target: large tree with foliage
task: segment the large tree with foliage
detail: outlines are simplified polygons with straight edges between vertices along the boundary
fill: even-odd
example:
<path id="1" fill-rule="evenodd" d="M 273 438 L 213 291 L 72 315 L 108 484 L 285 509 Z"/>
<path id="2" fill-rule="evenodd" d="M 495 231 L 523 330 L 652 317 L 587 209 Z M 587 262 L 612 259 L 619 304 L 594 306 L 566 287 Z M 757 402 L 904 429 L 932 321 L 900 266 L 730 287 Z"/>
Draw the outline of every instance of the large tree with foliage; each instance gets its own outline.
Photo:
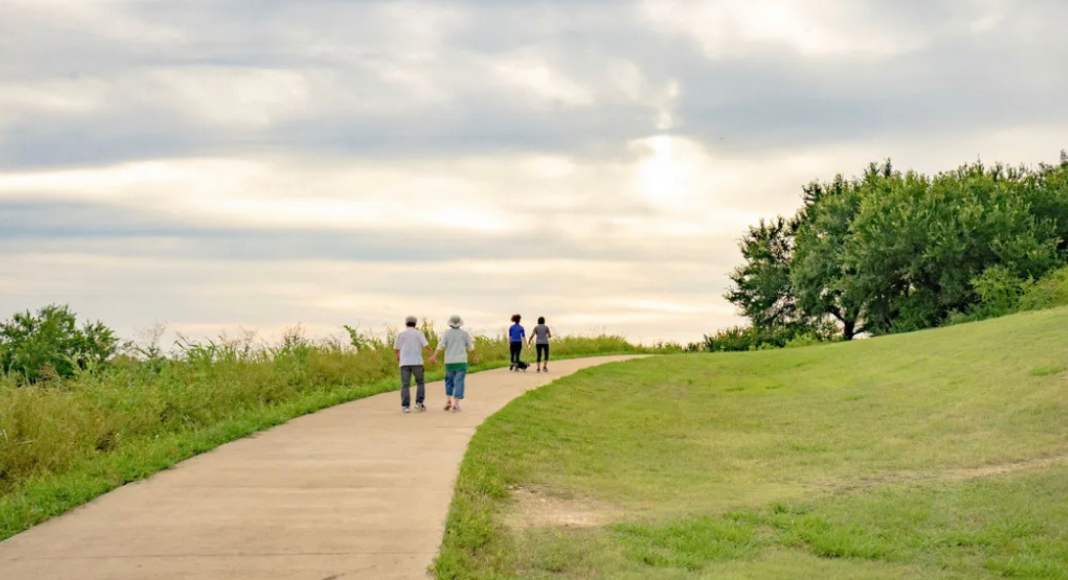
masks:
<path id="1" fill-rule="evenodd" d="M 763 222 L 749 230 L 741 245 L 745 262 L 730 275 L 733 285 L 727 296 L 756 327 L 768 329 L 803 323 L 811 326 L 834 320 L 847 340 L 858 334 L 906 331 L 940 325 L 955 313 L 971 312 L 993 296 L 1012 292 L 1068 261 L 1068 155 L 1062 154 L 1059 165 L 1043 165 L 1036 169 L 971 164 L 930 177 L 914 172 L 898 173 L 889 162 L 869 165 L 861 177 L 848 180 L 840 176 L 829 182 L 814 182 L 804 188 L 803 205 L 794 218 Z"/>
<path id="2" fill-rule="evenodd" d="M 855 278 L 863 284 L 869 301 L 881 307 L 872 313 L 870 330 L 881 332 L 915 330 L 939 325 L 953 312 L 967 310 L 978 299 L 973 283 L 988 267 L 1000 266 L 1021 277 L 1039 277 L 1055 264 L 1056 236 L 1051 222 L 1037 220 L 1020 188 L 1022 174 L 997 166 L 988 170 L 977 163 L 930 179 L 915 173 L 885 175 L 882 183 L 865 178 L 863 201 L 851 225 L 853 237 L 845 262 L 855 267 Z"/>
<path id="3" fill-rule="evenodd" d="M 745 262 L 731 273 L 732 289 L 724 296 L 734 304 L 758 327 L 785 326 L 798 322 L 798 310 L 791 286 L 790 272 L 792 256 L 793 226 L 780 216 L 769 222 L 762 220 L 757 226 L 751 227 L 739 244 Z"/>

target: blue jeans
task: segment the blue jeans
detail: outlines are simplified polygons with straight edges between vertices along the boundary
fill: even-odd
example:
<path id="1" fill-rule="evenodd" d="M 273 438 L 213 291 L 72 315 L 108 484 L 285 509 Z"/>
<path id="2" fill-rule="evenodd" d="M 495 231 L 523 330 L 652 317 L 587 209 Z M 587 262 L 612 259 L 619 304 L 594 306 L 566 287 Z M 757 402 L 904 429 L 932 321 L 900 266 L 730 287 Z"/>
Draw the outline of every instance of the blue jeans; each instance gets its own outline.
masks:
<path id="1" fill-rule="evenodd" d="M 446 395 L 458 399 L 464 399 L 464 394 L 466 370 L 458 370 L 456 371 L 446 371 L 445 376 L 445 387 Z"/>

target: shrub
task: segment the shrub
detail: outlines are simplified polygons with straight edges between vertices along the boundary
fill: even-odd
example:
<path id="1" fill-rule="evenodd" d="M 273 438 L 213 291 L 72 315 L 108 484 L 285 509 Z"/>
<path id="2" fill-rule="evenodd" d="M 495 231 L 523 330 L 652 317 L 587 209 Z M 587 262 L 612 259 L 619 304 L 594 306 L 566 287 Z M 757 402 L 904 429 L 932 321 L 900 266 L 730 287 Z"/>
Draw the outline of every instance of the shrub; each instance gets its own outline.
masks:
<path id="1" fill-rule="evenodd" d="M 1068 305 L 1068 268 L 1062 268 L 1049 274 L 1026 289 L 1019 301 L 1019 310 L 1024 311 L 1037 310 Z"/>
<path id="2" fill-rule="evenodd" d="M 73 376 L 78 370 L 89 370 L 97 367 L 115 354 L 117 347 L 117 338 L 112 330 L 100 322 L 86 322 L 80 329 L 77 325 L 77 316 L 66 306 L 51 305 L 41 308 L 35 315 L 28 311 L 15 314 L 11 320 L 0 323 L 0 369 L 6 374 L 16 374 L 31 383 L 54 376 L 65 378 Z"/>
<path id="3" fill-rule="evenodd" d="M 723 352 L 761 350 L 769 348 L 782 348 L 797 334 L 797 330 L 786 326 L 768 327 L 748 327 L 736 326 L 719 331 L 713 335 L 706 335 L 704 345 L 706 350 L 710 352 Z"/>
<path id="4" fill-rule="evenodd" d="M 1011 273 L 1008 268 L 998 265 L 987 268 L 980 276 L 973 279 L 971 283 L 979 299 L 979 303 L 974 309 L 974 313 L 983 318 L 987 318 L 1006 315 L 1017 311 L 1021 298 L 1033 283 L 1032 281 L 1018 278 Z"/>
<path id="5" fill-rule="evenodd" d="M 797 335 L 786 343 L 785 348 L 798 348 L 817 345 L 829 341 L 815 333 L 806 333 Z"/>

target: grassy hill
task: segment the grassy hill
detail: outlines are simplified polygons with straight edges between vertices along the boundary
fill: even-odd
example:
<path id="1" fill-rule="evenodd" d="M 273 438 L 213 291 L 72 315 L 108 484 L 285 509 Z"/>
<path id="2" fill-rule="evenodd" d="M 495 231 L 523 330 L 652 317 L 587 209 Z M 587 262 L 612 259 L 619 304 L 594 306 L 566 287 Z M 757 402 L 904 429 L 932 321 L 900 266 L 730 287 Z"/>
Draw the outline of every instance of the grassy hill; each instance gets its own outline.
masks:
<path id="1" fill-rule="evenodd" d="M 436 566 L 440 578 L 620 578 L 676 579 L 723 578 L 1068 578 L 1068 309 L 1056 309 L 911 334 L 806 348 L 732 354 L 665 356 L 588 370 L 521 397 L 485 424 L 475 436 L 462 468 L 442 553 Z"/>

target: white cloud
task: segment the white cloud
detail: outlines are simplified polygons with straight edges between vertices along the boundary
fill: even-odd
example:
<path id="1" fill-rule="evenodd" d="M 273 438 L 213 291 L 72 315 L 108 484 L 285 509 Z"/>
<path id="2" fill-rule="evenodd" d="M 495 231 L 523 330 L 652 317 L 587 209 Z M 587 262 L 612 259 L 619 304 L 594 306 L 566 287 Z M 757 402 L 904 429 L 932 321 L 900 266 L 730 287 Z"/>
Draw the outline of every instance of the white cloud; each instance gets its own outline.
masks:
<path id="1" fill-rule="evenodd" d="M 783 45 L 808 57 L 844 56 L 891 56 L 919 48 L 916 39 L 898 29 L 882 29 L 878 23 L 865 19 L 863 12 L 849 3 L 830 0 L 645 0 L 642 4 L 643 15 L 655 26 L 691 37 L 700 44 L 708 57 L 716 59 L 729 56 L 738 57 L 751 50 L 753 44 Z"/>
<path id="2" fill-rule="evenodd" d="M 31 112 L 62 116 L 92 113 L 103 108 L 111 95 L 107 84 L 98 79 L 57 79 L 42 82 L 32 83 L 26 82 L 5 84 L 0 91 L 0 110 L 8 113 L 0 117 L 0 122 L 11 121 L 13 117 L 21 113 Z"/>
<path id="3" fill-rule="evenodd" d="M 81 254 L 28 254 L 0 256 L 0 279 L 6 280 L 0 310 L 19 308 L 25 298 L 32 296 L 37 304 L 52 301 L 68 302 L 82 315 L 106 320 L 127 336 L 159 319 L 176 328 L 208 335 L 241 327 L 268 332 L 301 323 L 321 334 L 346 324 L 375 328 L 397 324 L 409 313 L 442 322 L 452 313 L 461 313 L 471 330 L 491 334 L 507 326 L 507 316 L 517 309 L 529 318 L 543 314 L 560 333 L 585 333 L 603 330 L 629 334 L 632 338 L 694 340 L 709 328 L 734 322 L 731 307 L 718 297 L 721 275 L 702 267 L 671 262 L 636 267 L 627 263 L 561 260 L 473 261 L 397 264 L 373 262 L 206 262 L 185 260 L 110 258 Z M 78 280 L 79 293 L 70 295 L 70 280 Z M 676 283 L 684 277 L 691 286 L 681 290 Z"/>
<path id="4" fill-rule="evenodd" d="M 549 106 L 555 105 L 573 107 L 589 106 L 595 103 L 595 97 L 593 93 L 555 68 L 542 57 L 532 54 L 518 54 L 495 61 L 492 66 L 496 74 L 506 82 L 515 86 L 517 90 L 532 97 Z"/>
<path id="5" fill-rule="evenodd" d="M 162 94 L 169 95 L 188 114 L 215 126 L 264 128 L 304 113 L 311 102 L 312 89 L 307 79 L 297 71 L 222 67 L 173 67 L 156 71 L 152 75 Z"/>
<path id="6" fill-rule="evenodd" d="M 161 0 L 6 0 L 4 9 L 9 17 L 17 17 L 33 22 L 47 22 L 49 26 L 79 34 L 86 34 L 124 42 L 135 42 L 142 46 L 155 45 L 176 46 L 187 40 L 188 35 L 178 27 L 148 22 L 130 14 L 128 9 L 139 4 L 149 4 Z"/>

